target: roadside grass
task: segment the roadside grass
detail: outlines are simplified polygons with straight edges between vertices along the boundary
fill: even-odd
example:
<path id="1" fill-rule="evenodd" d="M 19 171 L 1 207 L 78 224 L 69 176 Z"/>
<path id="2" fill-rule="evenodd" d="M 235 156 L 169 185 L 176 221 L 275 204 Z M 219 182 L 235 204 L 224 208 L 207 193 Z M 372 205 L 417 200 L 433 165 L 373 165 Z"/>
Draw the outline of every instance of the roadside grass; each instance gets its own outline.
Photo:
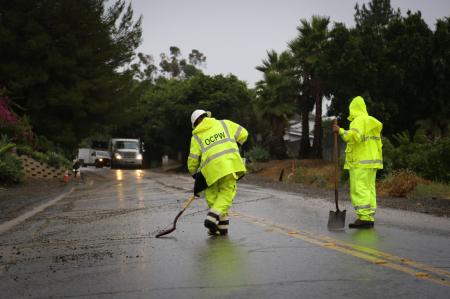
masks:
<path id="1" fill-rule="evenodd" d="M 327 164 L 319 165 L 300 166 L 296 169 L 294 179 L 294 183 L 300 183 L 314 186 L 320 188 L 325 188 L 330 189 L 334 188 L 334 167 L 332 163 Z"/>
<path id="2" fill-rule="evenodd" d="M 287 160 L 273 160 L 266 162 L 255 162 L 247 164 L 247 170 L 272 180 L 275 181 L 281 181 L 286 184 L 293 183 L 301 183 L 307 185 L 312 185 L 321 188 L 334 188 L 334 168 L 333 163 L 321 160 L 313 159 L 306 159 L 302 160 L 294 159 L 289 159 Z"/>
<path id="3" fill-rule="evenodd" d="M 433 183 L 427 184 L 418 184 L 414 190 L 407 195 L 408 198 L 416 199 L 425 198 L 439 198 L 446 199 L 450 200 L 450 186 L 449 184 L 445 184 L 432 182 Z"/>
<path id="4" fill-rule="evenodd" d="M 273 160 L 268 162 L 247 164 L 247 168 L 251 172 L 257 173 L 274 181 L 278 181 L 281 177 L 284 184 L 299 183 L 319 188 L 334 189 L 334 163 L 321 160 L 306 159 L 304 160 Z M 420 177 L 412 171 L 403 169 L 394 171 L 377 181 L 377 195 L 383 197 L 401 197 L 414 199 L 427 198 L 439 198 L 450 199 L 450 185 L 427 180 Z M 348 172 L 340 168 L 339 180 L 339 184 L 343 186 L 348 183 Z"/>

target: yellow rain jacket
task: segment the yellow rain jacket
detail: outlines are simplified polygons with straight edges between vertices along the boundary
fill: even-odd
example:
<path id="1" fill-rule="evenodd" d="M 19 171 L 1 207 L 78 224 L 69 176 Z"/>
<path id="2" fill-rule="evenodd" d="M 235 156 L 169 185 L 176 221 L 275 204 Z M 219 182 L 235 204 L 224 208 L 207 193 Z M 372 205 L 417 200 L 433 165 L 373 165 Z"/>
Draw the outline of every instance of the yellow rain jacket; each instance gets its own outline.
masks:
<path id="1" fill-rule="evenodd" d="M 353 99 L 349 107 L 350 115 L 347 120 L 350 120 L 350 130 L 339 129 L 339 133 L 343 140 L 347 143 L 346 152 L 345 169 L 360 168 L 365 168 L 382 169 L 383 167 L 381 133 L 383 124 L 375 118 L 368 115 L 363 97 L 358 96 Z"/>
<path id="2" fill-rule="evenodd" d="M 242 145 L 246 140 L 248 136 L 247 130 L 241 126 L 229 120 L 218 120 L 208 117 L 203 119 L 199 125 L 193 131 L 190 146 L 190 152 L 187 163 L 189 172 L 192 174 L 201 171 L 209 187 L 221 178 L 231 174 L 238 178 L 245 174 L 246 169 L 239 152 L 238 143 Z"/>

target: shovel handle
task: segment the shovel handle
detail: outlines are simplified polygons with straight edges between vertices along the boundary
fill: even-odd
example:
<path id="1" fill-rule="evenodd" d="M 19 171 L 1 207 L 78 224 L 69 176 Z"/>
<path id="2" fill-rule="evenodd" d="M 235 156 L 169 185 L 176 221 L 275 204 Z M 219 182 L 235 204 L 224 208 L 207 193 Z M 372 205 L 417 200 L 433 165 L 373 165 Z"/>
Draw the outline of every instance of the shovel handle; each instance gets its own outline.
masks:
<path id="1" fill-rule="evenodd" d="M 182 208 L 176 216 L 173 222 L 173 224 L 171 228 L 167 230 L 163 231 L 159 233 L 154 237 L 159 238 L 162 236 L 169 234 L 174 231 L 175 231 L 176 227 L 176 222 L 177 224 L 178 219 L 188 207 L 192 202 L 195 198 L 195 195 L 192 195 L 184 204 Z"/>
<path id="2" fill-rule="evenodd" d="M 335 168 L 334 177 L 335 195 L 335 199 L 336 209 L 339 213 L 338 200 L 338 180 L 339 168 L 338 161 L 339 163 L 338 144 L 338 136 L 337 132 L 333 132 L 334 141 L 333 146 L 334 156 Z M 337 119 L 333 119 L 333 124 L 337 124 Z"/>
<path id="3" fill-rule="evenodd" d="M 192 195 L 184 204 L 182 210 L 184 211 L 188 206 L 189 208 L 189 206 L 195 198 L 195 195 Z"/>

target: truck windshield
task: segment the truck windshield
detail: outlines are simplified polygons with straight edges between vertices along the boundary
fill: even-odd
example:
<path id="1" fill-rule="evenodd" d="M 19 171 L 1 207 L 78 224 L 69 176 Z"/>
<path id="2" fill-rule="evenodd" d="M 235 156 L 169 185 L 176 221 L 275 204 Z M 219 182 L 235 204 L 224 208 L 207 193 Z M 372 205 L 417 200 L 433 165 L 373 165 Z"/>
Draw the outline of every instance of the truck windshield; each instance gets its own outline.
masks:
<path id="1" fill-rule="evenodd" d="M 109 153 L 105 151 L 96 151 L 96 156 L 109 156 Z"/>
<path id="2" fill-rule="evenodd" d="M 118 141 L 116 144 L 116 148 L 119 149 L 131 149 L 138 150 L 139 148 L 139 146 L 137 142 L 127 141 Z"/>

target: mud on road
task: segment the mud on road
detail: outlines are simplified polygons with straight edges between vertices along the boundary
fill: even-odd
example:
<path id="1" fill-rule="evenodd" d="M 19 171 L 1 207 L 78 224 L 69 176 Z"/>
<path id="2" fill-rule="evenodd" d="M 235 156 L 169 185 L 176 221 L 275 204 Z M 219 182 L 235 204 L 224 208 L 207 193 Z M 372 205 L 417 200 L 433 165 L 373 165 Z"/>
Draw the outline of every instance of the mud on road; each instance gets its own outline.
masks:
<path id="1" fill-rule="evenodd" d="M 90 173 L 86 173 L 84 183 L 77 179 L 72 179 L 68 185 L 60 180 L 33 180 L 25 182 L 19 185 L 5 186 L 0 186 L 0 224 L 16 217 L 26 210 L 31 209 L 35 206 L 39 205 L 46 200 L 53 198 L 67 191 L 73 187 L 81 187 L 93 182 L 98 183 L 108 181 L 105 177 Z M 377 196 L 378 206 L 417 212 L 439 216 L 450 217 L 450 199 L 436 198 L 421 198 L 415 199 L 409 198 L 383 197 Z M 277 190 L 295 192 L 307 197 L 321 199 L 328 199 L 330 202 L 334 200 L 334 190 L 318 188 L 297 183 L 280 182 L 272 178 L 256 173 L 248 173 L 240 182 L 268 188 L 272 188 Z M 349 201 L 348 187 L 344 187 L 339 190 L 340 200 Z"/>

